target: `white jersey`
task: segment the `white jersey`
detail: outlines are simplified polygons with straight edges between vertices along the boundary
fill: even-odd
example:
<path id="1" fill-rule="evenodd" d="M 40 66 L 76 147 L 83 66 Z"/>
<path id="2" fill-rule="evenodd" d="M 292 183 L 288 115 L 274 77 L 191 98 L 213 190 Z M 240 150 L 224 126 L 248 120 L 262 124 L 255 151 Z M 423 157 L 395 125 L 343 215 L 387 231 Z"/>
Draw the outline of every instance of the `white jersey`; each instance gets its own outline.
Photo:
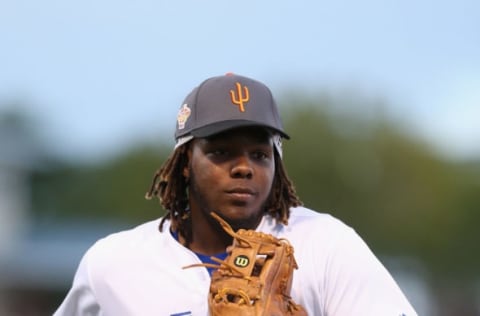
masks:
<path id="1" fill-rule="evenodd" d="M 126 315 L 164 315 L 169 316 L 208 315 L 208 296 L 210 277 L 205 267 L 181 269 L 188 265 L 201 262 L 196 254 L 183 246 L 169 233 L 169 221 L 166 221 L 163 232 L 159 232 L 159 219 L 139 226 L 134 229 L 113 234 L 96 242 L 86 253 L 80 263 L 71 289 L 54 316 L 97 315 L 119 316 Z M 359 236 L 352 229 L 330 215 L 318 213 L 303 207 L 292 208 L 288 227 L 277 223 L 269 216 L 264 217 L 256 230 L 288 239 L 294 248 L 294 253 L 299 269 L 295 270 L 291 294 L 294 301 L 303 306 L 309 315 L 320 316 L 349 316 L 353 315 L 410 316 L 417 315 L 392 277 Z"/>

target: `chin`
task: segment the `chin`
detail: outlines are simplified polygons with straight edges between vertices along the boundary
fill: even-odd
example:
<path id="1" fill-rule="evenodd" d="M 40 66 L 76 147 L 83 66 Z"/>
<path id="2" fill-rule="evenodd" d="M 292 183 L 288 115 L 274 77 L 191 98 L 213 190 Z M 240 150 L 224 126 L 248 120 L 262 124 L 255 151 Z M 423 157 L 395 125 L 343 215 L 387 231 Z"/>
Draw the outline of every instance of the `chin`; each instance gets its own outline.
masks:
<path id="1" fill-rule="evenodd" d="M 223 219 L 227 221 L 232 228 L 236 231 L 239 229 L 255 229 L 260 220 L 258 215 L 256 214 L 245 215 L 245 212 L 217 212 Z"/>

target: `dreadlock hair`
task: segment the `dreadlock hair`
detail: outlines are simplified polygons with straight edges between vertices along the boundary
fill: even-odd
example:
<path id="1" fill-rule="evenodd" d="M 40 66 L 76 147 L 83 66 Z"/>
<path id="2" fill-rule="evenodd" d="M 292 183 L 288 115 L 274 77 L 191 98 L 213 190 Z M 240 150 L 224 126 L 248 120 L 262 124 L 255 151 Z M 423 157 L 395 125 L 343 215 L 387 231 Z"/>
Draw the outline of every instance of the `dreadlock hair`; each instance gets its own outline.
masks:
<path id="1" fill-rule="evenodd" d="M 279 222 L 288 225 L 288 221 L 290 214 L 290 208 L 303 205 L 296 192 L 293 184 L 288 176 L 282 159 L 276 150 L 274 150 L 275 166 L 274 180 L 273 181 L 269 198 L 267 200 L 265 207 L 265 212 L 269 214 Z"/>
<path id="2" fill-rule="evenodd" d="M 154 174 L 151 186 L 145 197 L 149 200 L 154 197 L 158 198 L 163 208 L 167 211 L 166 215 L 162 217 L 159 228 L 162 232 L 164 222 L 168 219 L 171 220 L 172 230 L 179 232 L 186 240 L 188 244 L 191 240 L 191 225 L 189 224 L 190 218 L 188 212 L 188 180 L 183 173 L 188 163 L 188 157 L 187 153 L 191 141 L 175 149 L 171 155 L 160 168 Z M 270 194 L 264 206 L 265 212 L 269 214 L 277 220 L 277 222 L 287 225 L 290 214 L 290 207 L 294 207 L 303 205 L 296 192 L 292 182 L 288 177 L 284 164 L 279 154 L 274 149 L 275 172 Z"/>

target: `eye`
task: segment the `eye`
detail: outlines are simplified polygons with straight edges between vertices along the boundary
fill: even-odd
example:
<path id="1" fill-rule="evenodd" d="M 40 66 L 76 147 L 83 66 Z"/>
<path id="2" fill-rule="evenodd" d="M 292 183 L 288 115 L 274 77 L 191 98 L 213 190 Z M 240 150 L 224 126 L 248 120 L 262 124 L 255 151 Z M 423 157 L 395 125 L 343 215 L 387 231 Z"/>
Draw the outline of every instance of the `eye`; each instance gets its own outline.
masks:
<path id="1" fill-rule="evenodd" d="M 213 154 L 217 156 L 221 156 L 225 154 L 226 152 L 223 150 L 217 150 L 213 151 Z"/>
<path id="2" fill-rule="evenodd" d="M 216 157 L 222 157 L 227 155 L 228 153 L 228 151 L 224 149 L 220 148 L 215 148 L 210 151 L 210 154 Z"/>
<path id="3" fill-rule="evenodd" d="M 257 160 L 265 160 L 269 158 L 270 157 L 269 153 L 262 151 L 256 151 L 252 153 L 252 157 L 256 159 Z"/>

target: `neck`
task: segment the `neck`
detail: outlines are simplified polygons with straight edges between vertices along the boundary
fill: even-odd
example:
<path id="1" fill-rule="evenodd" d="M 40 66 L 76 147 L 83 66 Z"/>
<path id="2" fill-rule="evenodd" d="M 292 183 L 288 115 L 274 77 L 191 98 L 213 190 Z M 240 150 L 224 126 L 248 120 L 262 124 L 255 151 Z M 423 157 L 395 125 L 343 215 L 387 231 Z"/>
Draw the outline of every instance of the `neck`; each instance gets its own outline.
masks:
<path id="1" fill-rule="evenodd" d="M 181 243 L 194 252 L 206 255 L 213 255 L 225 252 L 227 247 L 231 245 L 233 241 L 232 237 L 225 232 L 221 227 L 213 218 L 210 220 L 205 217 L 203 213 L 194 211 L 192 209 L 191 216 L 191 222 L 192 239 L 188 244 L 183 237 L 179 235 Z"/>

